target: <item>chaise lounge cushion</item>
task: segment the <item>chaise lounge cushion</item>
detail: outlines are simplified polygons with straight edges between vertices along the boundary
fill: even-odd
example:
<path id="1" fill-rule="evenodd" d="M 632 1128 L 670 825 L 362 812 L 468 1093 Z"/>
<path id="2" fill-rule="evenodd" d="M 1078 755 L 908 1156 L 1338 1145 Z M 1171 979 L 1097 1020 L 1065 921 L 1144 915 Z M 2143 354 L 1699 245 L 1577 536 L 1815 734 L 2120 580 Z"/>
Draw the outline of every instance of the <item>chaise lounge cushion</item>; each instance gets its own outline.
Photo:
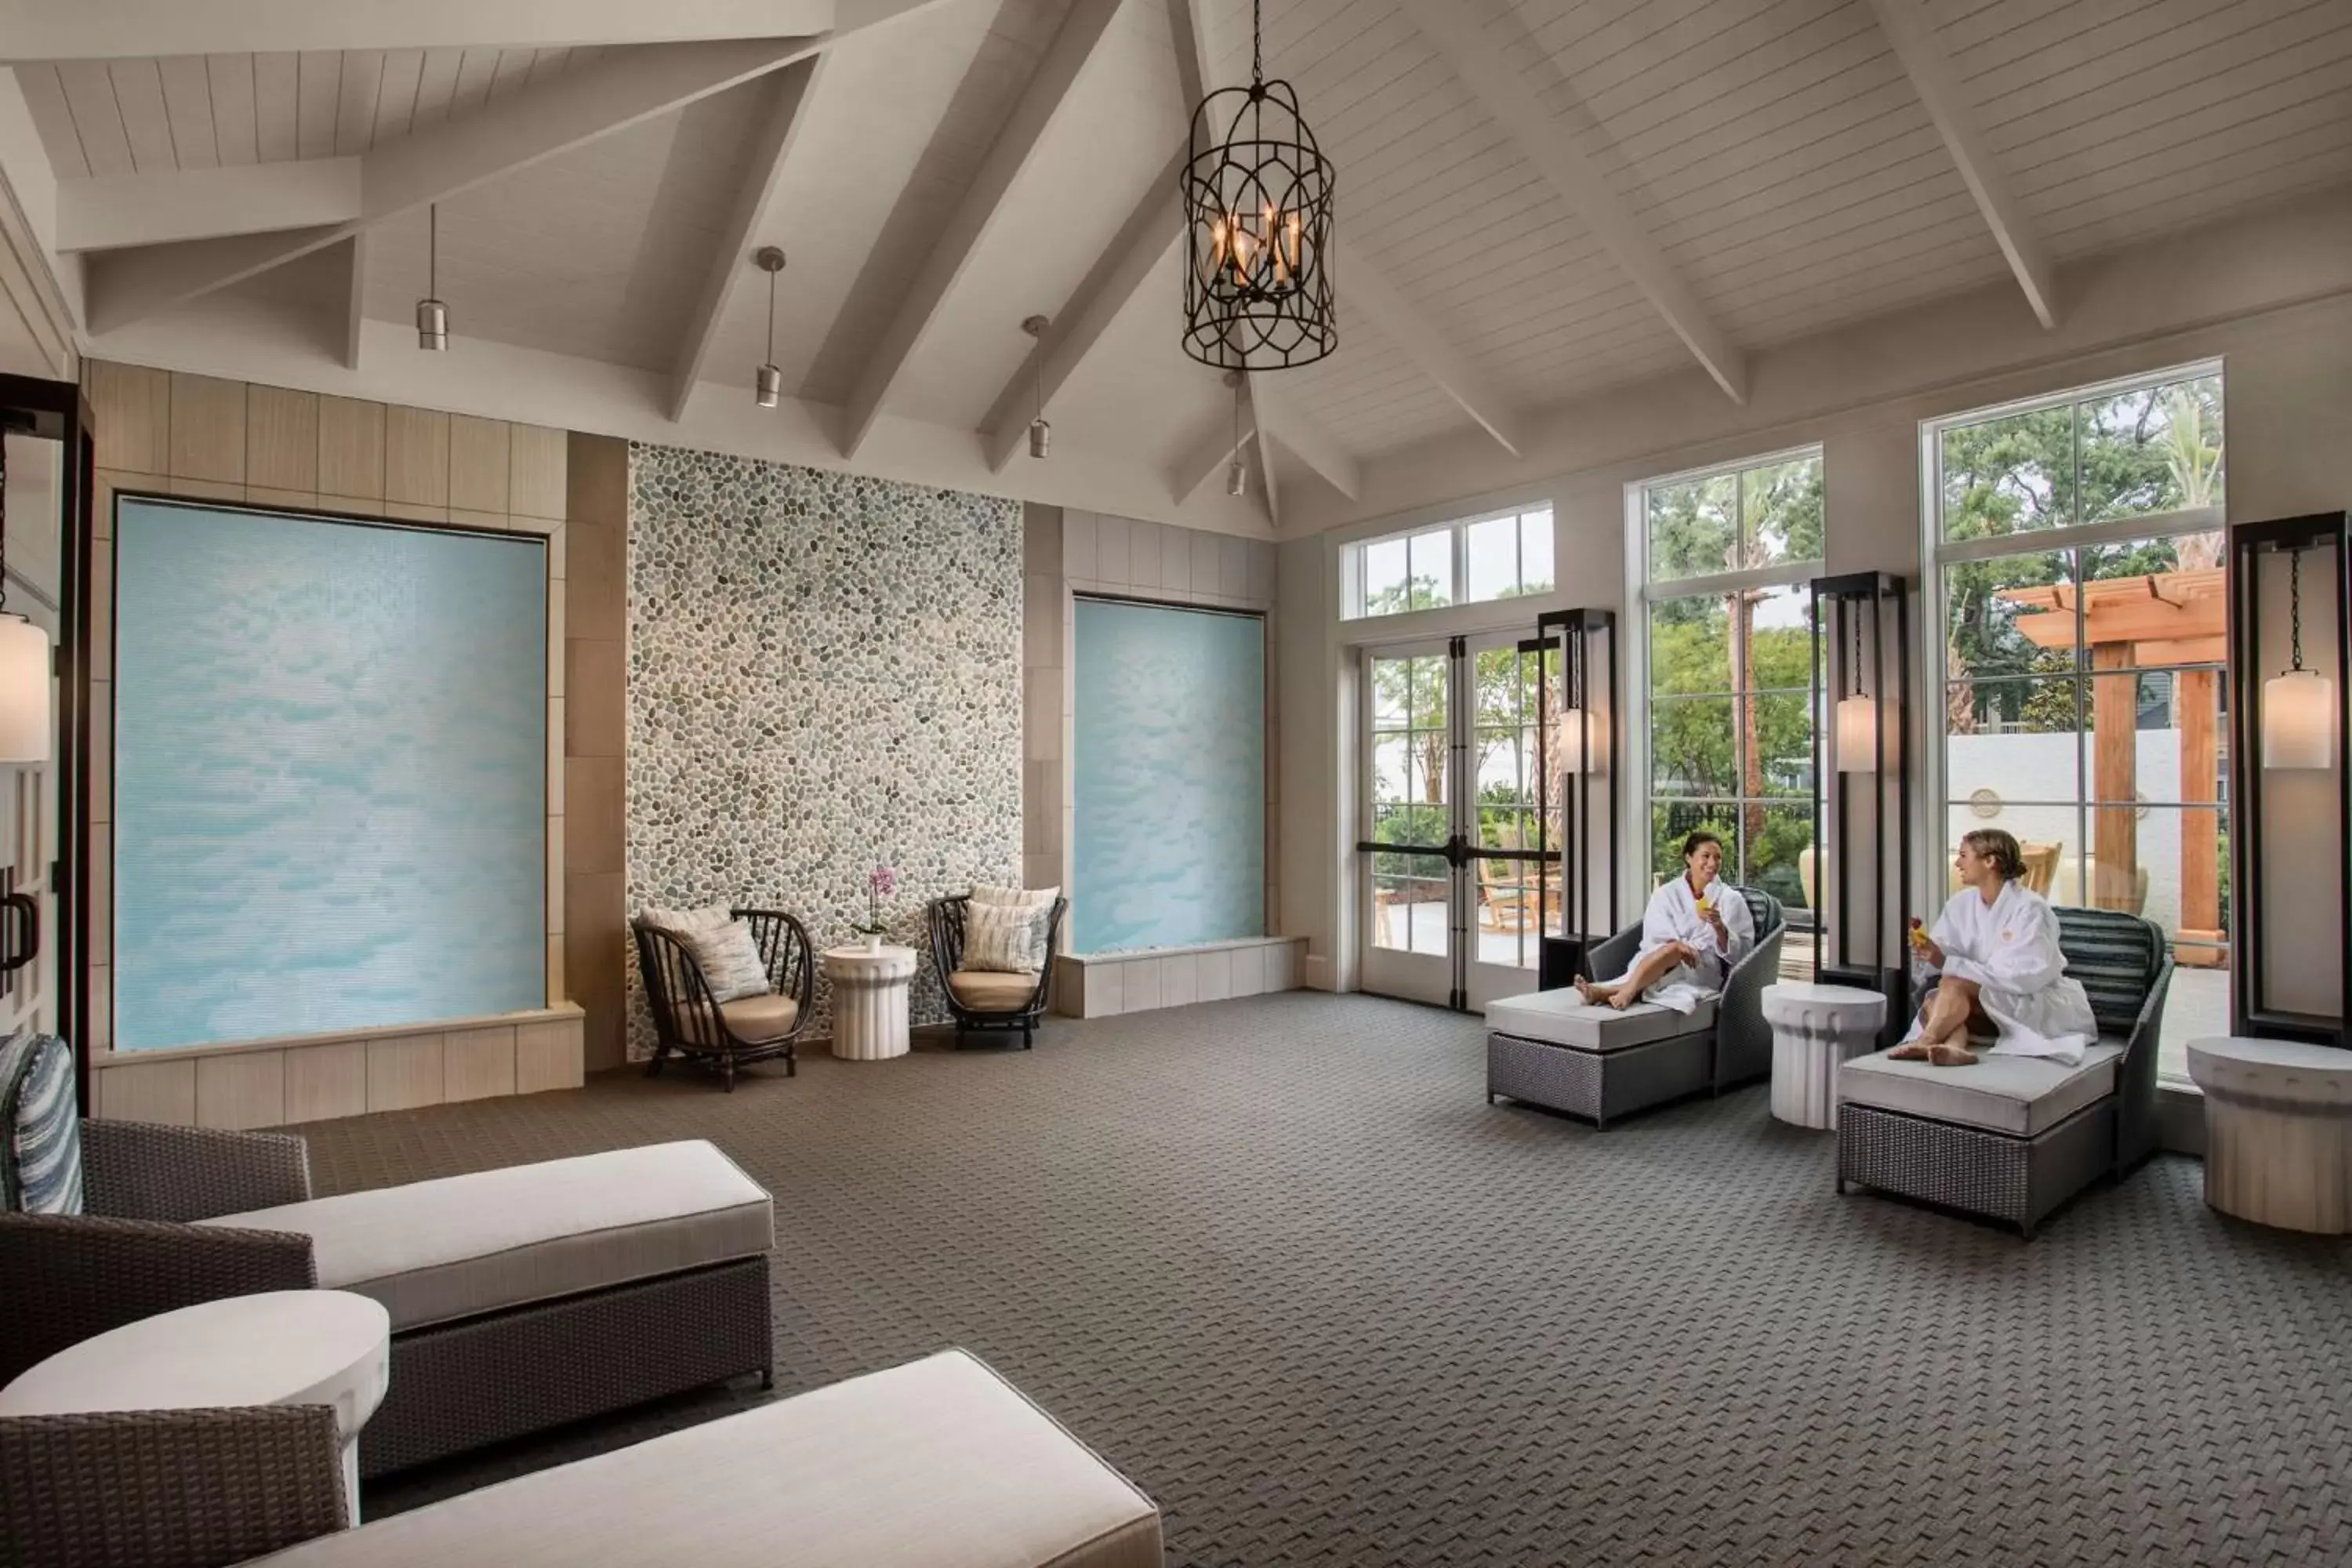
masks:
<path id="1" fill-rule="evenodd" d="M 2089 1047 L 2082 1065 L 2074 1067 L 2048 1059 L 2000 1054 L 1980 1054 L 1975 1065 L 1942 1068 L 1922 1061 L 1893 1060 L 1884 1051 L 1851 1059 L 1839 1068 L 1838 1094 L 1841 1103 L 1863 1105 L 2019 1137 L 2033 1137 L 2114 1091 L 2122 1047 L 2105 1043 Z"/>
<path id="2" fill-rule="evenodd" d="M 841 1383 L 605 1454 L 508 1480 L 258 1560 L 271 1568 L 414 1568 L 416 1564 L 498 1565 L 501 1568 L 1161 1568 L 1160 1514 L 1151 1501 L 983 1364 L 959 1350 Z"/>
<path id="3" fill-rule="evenodd" d="M 1584 1004 L 1572 988 L 1540 992 L 1489 1003 L 1485 1016 L 1488 1030 L 1587 1051 L 1608 1052 L 1697 1032 L 1714 1026 L 1717 1004 L 1713 999 L 1702 1001 L 1689 1016 L 1648 1003 L 1638 1003 L 1622 1010 Z"/>
<path id="4" fill-rule="evenodd" d="M 1013 1013 L 1026 1009 L 1036 991 L 1039 977 L 1034 972 L 1021 973 L 959 970 L 949 974 L 947 984 L 956 1002 L 968 1009 L 983 1013 Z"/>
<path id="5" fill-rule="evenodd" d="M 203 1224 L 310 1235 L 320 1288 L 354 1290 L 383 1304 L 396 1332 L 765 1253 L 773 1244 L 770 1194 L 709 1142 L 690 1141 L 627 1149 L 350 1194 L 208 1219 Z"/>

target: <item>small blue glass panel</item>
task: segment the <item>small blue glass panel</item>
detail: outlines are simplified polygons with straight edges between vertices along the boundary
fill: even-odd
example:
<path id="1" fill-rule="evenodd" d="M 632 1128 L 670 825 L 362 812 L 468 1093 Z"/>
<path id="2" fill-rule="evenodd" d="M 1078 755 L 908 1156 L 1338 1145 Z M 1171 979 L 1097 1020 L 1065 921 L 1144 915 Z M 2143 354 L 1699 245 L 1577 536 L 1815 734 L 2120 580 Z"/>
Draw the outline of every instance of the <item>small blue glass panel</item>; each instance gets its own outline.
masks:
<path id="1" fill-rule="evenodd" d="M 1073 945 L 1079 953 L 1176 946 L 1265 934 L 1265 624 L 1256 617 L 1084 599 L 1076 603 L 1075 648 Z"/>
<path id="2" fill-rule="evenodd" d="M 116 1048 L 134 1051 L 296 1033 L 401 1026 L 545 1005 L 546 565 L 544 542 L 123 500 L 117 515 L 114 917 Z"/>

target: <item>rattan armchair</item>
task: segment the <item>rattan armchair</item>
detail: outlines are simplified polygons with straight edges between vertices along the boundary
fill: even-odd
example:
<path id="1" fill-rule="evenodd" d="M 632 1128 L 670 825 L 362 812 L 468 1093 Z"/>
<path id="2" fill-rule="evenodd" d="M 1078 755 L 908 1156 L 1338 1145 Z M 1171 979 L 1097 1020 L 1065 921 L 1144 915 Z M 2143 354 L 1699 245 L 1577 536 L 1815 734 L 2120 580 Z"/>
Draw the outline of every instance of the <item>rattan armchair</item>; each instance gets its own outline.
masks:
<path id="1" fill-rule="evenodd" d="M 1059 933 L 1068 905 L 1066 898 L 1057 897 L 1052 905 L 1045 945 L 1045 960 L 1031 984 L 1021 985 L 1026 975 L 968 973 L 961 968 L 969 895 L 953 895 L 936 900 L 926 909 L 932 955 L 945 992 L 960 1047 L 966 1032 L 1020 1032 L 1023 1049 L 1033 1047 L 1034 1030 L 1049 1005 L 1055 957 L 1059 946 Z"/>
<path id="2" fill-rule="evenodd" d="M 206 1568 L 236 1563 L 340 1529 L 343 1522 L 340 1447 L 332 1409 L 322 1405 L 0 1417 L 0 1563 Z M 306 1145 L 297 1137 L 87 1120 L 81 1125 L 86 1213 L 73 1215 L 0 1213 L 0 1279 L 8 1281 L 7 1308 L 0 1313 L 0 1385 L 70 1345 L 135 1321 L 226 1296 L 312 1288 L 317 1280 L 308 1236 L 188 1224 L 194 1219 L 303 1201 L 310 1195 Z"/>
<path id="3" fill-rule="evenodd" d="M 751 924 L 768 976 L 769 994 L 718 1003 L 690 950 L 674 932 L 638 918 L 630 922 L 657 1043 L 646 1076 L 657 1076 L 672 1051 L 718 1070 L 729 1093 L 732 1091 L 739 1065 L 781 1057 L 786 1061 L 787 1076 L 796 1076 L 796 1043 L 812 1023 L 814 969 L 813 947 L 806 928 L 795 916 L 775 910 L 735 909 L 730 914 Z"/>

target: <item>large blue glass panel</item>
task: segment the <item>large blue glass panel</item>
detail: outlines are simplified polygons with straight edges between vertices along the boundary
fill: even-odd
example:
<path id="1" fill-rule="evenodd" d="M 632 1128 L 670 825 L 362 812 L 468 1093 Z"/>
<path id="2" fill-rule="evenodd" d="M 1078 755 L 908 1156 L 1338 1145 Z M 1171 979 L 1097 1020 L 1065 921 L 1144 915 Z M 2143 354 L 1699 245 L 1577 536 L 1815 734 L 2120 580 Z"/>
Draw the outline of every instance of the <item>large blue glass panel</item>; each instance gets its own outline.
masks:
<path id="1" fill-rule="evenodd" d="M 1073 944 L 1080 953 L 1181 945 L 1264 934 L 1265 663 L 1263 622 L 1257 617 L 1082 599 L 1076 603 L 1075 648 Z"/>
<path id="2" fill-rule="evenodd" d="M 116 1048 L 140 1050 L 284 1034 L 402 1026 L 543 1006 L 545 995 L 546 565 L 543 542 L 124 500 L 116 518 L 115 948 Z"/>

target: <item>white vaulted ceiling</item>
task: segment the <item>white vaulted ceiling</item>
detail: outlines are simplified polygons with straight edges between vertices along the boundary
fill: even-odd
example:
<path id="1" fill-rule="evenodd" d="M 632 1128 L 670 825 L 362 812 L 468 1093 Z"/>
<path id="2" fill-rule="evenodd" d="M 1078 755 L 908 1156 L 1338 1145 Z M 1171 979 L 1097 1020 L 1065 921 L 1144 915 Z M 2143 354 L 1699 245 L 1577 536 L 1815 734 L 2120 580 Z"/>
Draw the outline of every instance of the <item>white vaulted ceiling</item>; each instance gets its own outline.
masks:
<path id="1" fill-rule="evenodd" d="M 425 205 L 439 201 L 438 288 L 463 338 L 606 367 L 686 440 L 719 421 L 740 446 L 751 370 L 767 353 L 768 291 L 750 252 L 775 243 L 791 258 L 776 290 L 775 354 L 805 419 L 844 462 L 908 451 L 979 453 L 1008 490 L 1034 480 L 1011 456 L 1033 409 L 1032 314 L 1056 319 L 1044 353 L 1058 460 L 1141 473 L 1180 507 L 1231 448 L 1234 393 L 1181 354 L 1171 160 L 1186 132 L 1189 79 L 1235 84 L 1249 73 L 1250 0 L 423 0 L 405 7 L 310 7 L 295 0 L 0 0 L 0 39 L 56 193 L 58 267 L 78 279 L 88 347 L 127 352 L 169 322 L 271 309 L 404 324 L 425 285 Z M 1265 0 L 1266 67 L 1292 79 L 1339 178 L 1341 352 L 1315 367 L 1252 378 L 1242 418 L 1265 420 L 1277 494 L 1357 484 L 1358 465 L 1485 426 L 1504 447 L 1554 405 L 1696 367 L 1744 399 L 1749 355 L 1864 318 L 2004 283 L 2049 326 L 2064 313 L 2053 268 L 2267 202 L 2352 184 L 2352 8 L 2339 0 Z M 314 337 L 323 356 L 388 340 L 362 330 Z"/>

